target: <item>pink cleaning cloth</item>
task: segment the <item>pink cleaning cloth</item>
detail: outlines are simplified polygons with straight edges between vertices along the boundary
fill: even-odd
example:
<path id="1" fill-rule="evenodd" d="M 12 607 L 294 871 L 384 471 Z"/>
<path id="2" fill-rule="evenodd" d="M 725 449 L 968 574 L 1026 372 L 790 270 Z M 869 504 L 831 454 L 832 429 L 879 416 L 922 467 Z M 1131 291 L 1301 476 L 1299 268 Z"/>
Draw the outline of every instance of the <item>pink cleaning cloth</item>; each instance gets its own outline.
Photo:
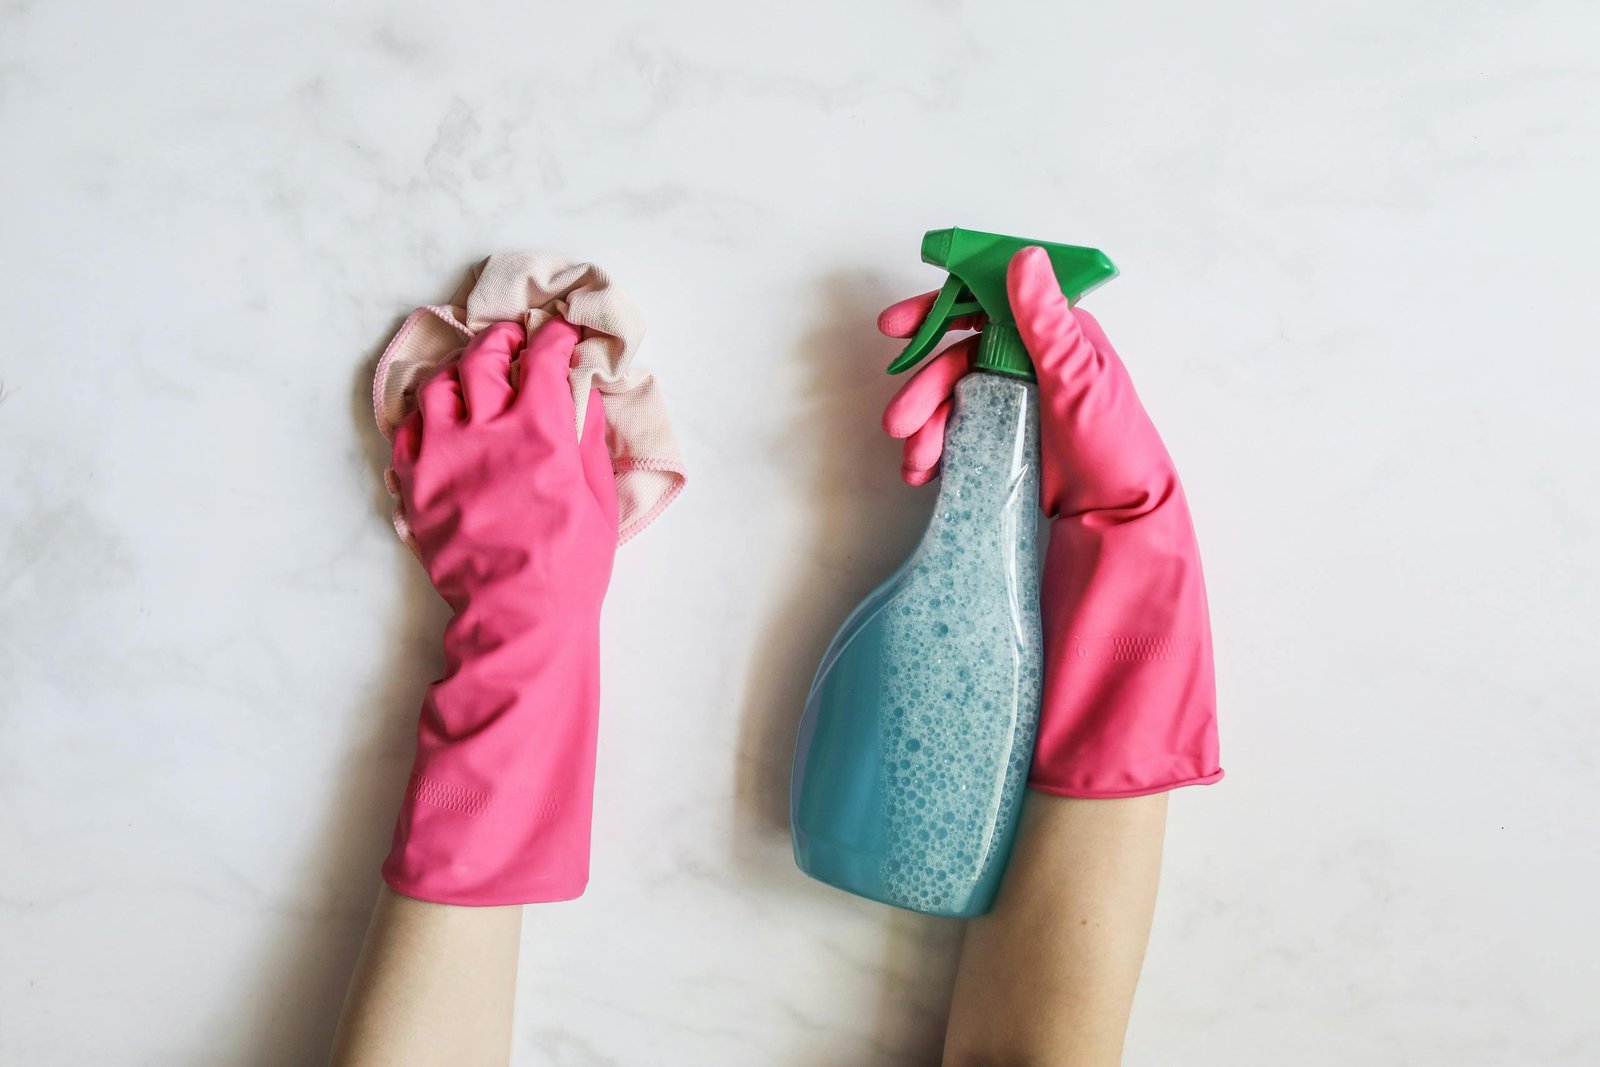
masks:
<path id="1" fill-rule="evenodd" d="M 381 432 L 392 440 L 396 428 L 416 407 L 416 389 L 435 369 L 459 354 L 469 338 L 495 322 L 516 321 L 531 337 L 543 323 L 557 315 L 579 328 L 581 335 L 569 375 L 576 411 L 574 432 L 581 437 L 591 388 L 603 393 L 607 444 L 616 482 L 618 505 L 618 544 L 625 542 L 652 522 L 678 494 L 686 481 L 685 469 L 655 377 L 628 369 L 645 331 L 638 309 L 601 267 L 545 252 L 496 254 L 473 268 L 449 304 L 420 307 L 408 316 L 379 359 L 373 386 L 374 414 Z M 398 534 L 416 551 L 392 469 L 384 477 L 394 502 L 393 521 Z"/>

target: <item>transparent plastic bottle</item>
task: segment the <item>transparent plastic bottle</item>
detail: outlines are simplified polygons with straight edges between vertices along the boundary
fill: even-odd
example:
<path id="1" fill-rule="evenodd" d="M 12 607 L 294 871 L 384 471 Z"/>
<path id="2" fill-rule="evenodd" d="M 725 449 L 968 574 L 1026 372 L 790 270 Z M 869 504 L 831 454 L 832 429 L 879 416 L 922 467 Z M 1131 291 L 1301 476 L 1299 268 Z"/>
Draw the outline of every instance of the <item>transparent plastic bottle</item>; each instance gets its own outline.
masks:
<path id="1" fill-rule="evenodd" d="M 790 793 L 795 861 L 811 877 L 884 903 L 938 915 L 969 917 L 988 911 L 1008 859 L 1032 751 L 1041 691 L 1041 645 L 1038 591 L 1039 438 L 1035 386 L 1028 380 L 979 370 L 961 380 L 945 439 L 938 504 L 918 547 L 904 565 L 849 616 L 825 655 L 809 693 L 799 734 Z"/>

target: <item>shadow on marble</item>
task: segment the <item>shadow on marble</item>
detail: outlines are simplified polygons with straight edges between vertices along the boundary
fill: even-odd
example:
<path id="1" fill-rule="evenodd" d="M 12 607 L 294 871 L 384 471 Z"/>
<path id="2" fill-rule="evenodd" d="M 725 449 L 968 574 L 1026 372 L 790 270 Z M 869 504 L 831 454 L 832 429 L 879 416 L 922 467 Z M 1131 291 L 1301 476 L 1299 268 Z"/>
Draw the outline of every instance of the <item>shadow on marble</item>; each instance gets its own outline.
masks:
<path id="1" fill-rule="evenodd" d="M 739 847 L 757 838 L 764 854 L 781 835 L 788 864 L 788 794 L 793 745 L 807 689 L 826 646 L 850 610 L 903 560 L 917 543 L 933 499 L 931 492 L 910 490 L 899 481 L 899 446 L 880 429 L 881 408 L 897 385 L 883 374 L 895 347 L 875 330 L 875 314 L 894 297 L 871 275 L 847 273 L 823 279 L 808 306 L 820 308 L 824 318 L 797 342 L 792 356 L 809 368 L 805 390 L 770 462 L 789 473 L 796 494 L 812 502 L 810 527 L 792 565 L 788 586 L 757 645 L 744 703 L 736 794 L 741 826 Z M 747 875 L 764 876 L 768 862 L 748 863 Z M 740 861 L 753 860 L 751 849 L 737 848 Z"/>
<path id="2" fill-rule="evenodd" d="M 787 586 L 757 643 L 743 707 L 735 798 L 737 813 L 733 857 L 739 876 L 760 891 L 781 894 L 837 892 L 805 879 L 794 866 L 789 837 L 788 797 L 793 746 L 807 691 L 823 652 L 850 610 L 898 566 L 916 545 L 933 502 L 933 490 L 911 490 L 899 481 L 900 445 L 881 431 L 881 409 L 899 383 L 884 374 L 897 346 L 877 333 L 874 320 L 884 306 L 907 293 L 889 291 L 875 275 L 844 271 L 821 279 L 805 305 L 820 309 L 821 320 L 797 342 L 789 357 L 806 366 L 805 389 L 770 461 L 793 477 L 795 491 L 811 502 L 810 526 L 792 564 Z M 958 923 L 883 908 L 884 940 L 880 1002 L 873 1039 L 874 1065 L 938 1063 L 961 932 Z"/>
<path id="3" fill-rule="evenodd" d="M 349 723 L 348 754 L 336 800 L 328 810 L 308 811 L 306 817 L 323 822 L 321 837 L 309 854 L 294 861 L 304 877 L 291 896 L 299 905 L 287 915 L 262 964 L 252 1002 L 254 1016 L 241 1035 L 238 1056 L 229 1062 L 271 1064 L 326 1062 L 346 992 L 380 885 L 380 871 L 410 768 L 419 703 L 425 687 L 442 672 L 440 637 L 449 612 L 409 553 L 396 538 L 394 548 L 396 580 L 403 593 L 397 613 L 372 620 L 393 657 L 370 686 L 370 696 L 354 707 L 328 709 L 330 715 L 344 715 Z M 352 425 L 371 472 L 373 521 L 388 526 L 391 503 L 381 480 L 389 458 L 388 446 L 373 424 L 370 387 L 378 356 L 399 323 L 398 319 L 356 372 L 351 397 Z"/>

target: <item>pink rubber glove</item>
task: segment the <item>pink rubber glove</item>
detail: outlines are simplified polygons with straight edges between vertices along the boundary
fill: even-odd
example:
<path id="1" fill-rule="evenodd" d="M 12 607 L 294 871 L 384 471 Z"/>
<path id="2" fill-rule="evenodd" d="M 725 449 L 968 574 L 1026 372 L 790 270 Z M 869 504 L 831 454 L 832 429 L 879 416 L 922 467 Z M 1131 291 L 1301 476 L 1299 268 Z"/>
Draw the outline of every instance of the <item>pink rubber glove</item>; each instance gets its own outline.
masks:
<path id="1" fill-rule="evenodd" d="M 1068 306 L 1042 248 L 1026 248 L 1011 260 L 1007 279 L 1011 308 L 1038 375 L 1042 450 L 1041 507 L 1053 521 L 1041 596 L 1045 651 L 1045 684 L 1030 786 L 1057 795 L 1104 798 L 1138 796 L 1221 779 L 1215 718 L 1215 688 L 1209 618 L 1199 554 L 1187 505 L 1175 469 L 1120 360 L 1092 316 Z M 902 474 L 909 484 L 919 485 L 935 476 L 954 383 L 971 369 L 975 346 L 967 338 L 929 362 L 891 401 L 883 418 L 887 432 L 906 439 Z M 892 306 L 879 315 L 880 330 L 896 338 L 913 335 L 933 300 L 931 293 Z"/>
<path id="2" fill-rule="evenodd" d="M 579 330 L 558 318 L 539 328 L 516 360 L 525 333 L 518 323 L 495 323 L 472 338 L 460 358 L 440 369 L 419 391 L 419 409 L 395 431 L 392 463 L 422 563 L 454 614 L 445 631 L 446 674 L 430 687 L 422 706 L 415 762 L 383 877 L 401 895 L 456 905 L 503 905 L 571 899 L 583 893 L 588 875 L 598 696 L 599 616 L 612 568 L 616 542 L 616 495 L 600 394 L 591 393 L 580 446 L 568 373 Z"/>

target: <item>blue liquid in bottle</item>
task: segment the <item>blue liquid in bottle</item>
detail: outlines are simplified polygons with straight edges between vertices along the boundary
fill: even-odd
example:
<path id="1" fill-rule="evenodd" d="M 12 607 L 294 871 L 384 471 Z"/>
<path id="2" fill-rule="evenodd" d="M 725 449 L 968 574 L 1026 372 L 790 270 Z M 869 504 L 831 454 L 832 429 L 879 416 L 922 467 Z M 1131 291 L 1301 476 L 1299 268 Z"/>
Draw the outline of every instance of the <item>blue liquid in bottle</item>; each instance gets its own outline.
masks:
<path id="1" fill-rule="evenodd" d="M 1033 748 L 1042 679 L 1036 532 L 1039 468 L 1038 416 L 1033 383 L 979 371 L 958 382 L 956 411 L 946 432 L 938 503 L 920 544 L 903 566 L 854 611 L 832 641 L 809 693 L 798 739 L 791 788 L 791 819 L 796 862 L 808 875 L 858 895 L 919 912 L 960 917 L 984 914 L 992 903 L 1009 855 Z"/>

